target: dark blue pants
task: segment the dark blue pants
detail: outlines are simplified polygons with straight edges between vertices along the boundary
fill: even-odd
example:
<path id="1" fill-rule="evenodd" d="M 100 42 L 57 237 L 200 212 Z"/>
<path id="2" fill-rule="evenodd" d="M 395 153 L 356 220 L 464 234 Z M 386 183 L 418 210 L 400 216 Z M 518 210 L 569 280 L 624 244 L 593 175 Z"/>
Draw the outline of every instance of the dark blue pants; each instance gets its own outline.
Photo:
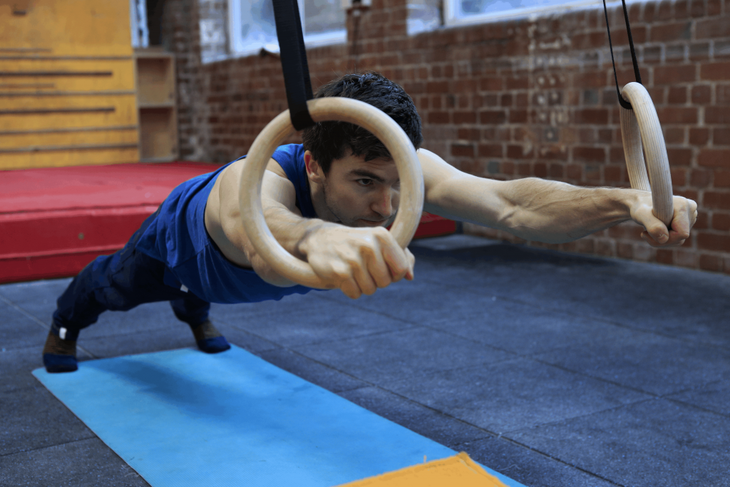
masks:
<path id="1" fill-rule="evenodd" d="M 207 320 L 210 308 L 210 304 L 191 293 L 163 284 L 165 264 L 136 250 L 135 246 L 144 231 L 158 214 L 156 213 L 147 218 L 123 249 L 112 255 L 98 257 L 78 274 L 57 301 L 57 308 L 53 315 L 52 330 L 57 336 L 61 328 L 66 329 L 62 337 L 68 340 L 76 340 L 80 330 L 96 322 L 100 314 L 107 310 L 126 311 L 144 303 L 170 301 L 174 314 L 182 321 L 193 327 Z"/>

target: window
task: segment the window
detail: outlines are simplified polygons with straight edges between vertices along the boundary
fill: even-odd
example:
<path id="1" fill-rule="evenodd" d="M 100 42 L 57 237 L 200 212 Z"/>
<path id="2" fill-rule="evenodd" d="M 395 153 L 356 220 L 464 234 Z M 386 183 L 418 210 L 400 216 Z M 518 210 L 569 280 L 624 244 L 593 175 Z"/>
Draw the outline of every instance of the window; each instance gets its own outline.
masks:
<path id="1" fill-rule="evenodd" d="M 577 8 L 598 6 L 602 5 L 602 0 L 575 0 L 571 1 L 557 0 L 444 0 L 444 16 L 446 25 L 457 25 L 474 23 L 535 14 L 551 11 L 563 11 Z M 613 4 L 618 0 L 607 0 L 607 4 Z"/>
<path id="2" fill-rule="evenodd" d="M 442 0 L 407 0 L 408 11 L 407 30 L 409 35 L 414 35 L 423 32 L 431 31 L 437 29 L 441 26 L 441 8 Z"/>
<path id="3" fill-rule="evenodd" d="M 149 33 L 147 23 L 146 8 L 146 4 L 144 0 L 130 0 L 130 10 L 131 32 L 132 47 L 137 48 L 145 48 L 149 46 Z"/>
<path id="4" fill-rule="evenodd" d="M 239 55 L 247 55 L 257 53 L 263 48 L 272 52 L 278 52 L 279 48 L 277 40 L 272 0 L 229 0 L 229 20 L 231 51 Z M 346 42 L 345 13 L 341 6 L 341 0 L 298 0 L 299 11 L 302 18 L 302 28 L 306 46 L 311 47 Z"/>

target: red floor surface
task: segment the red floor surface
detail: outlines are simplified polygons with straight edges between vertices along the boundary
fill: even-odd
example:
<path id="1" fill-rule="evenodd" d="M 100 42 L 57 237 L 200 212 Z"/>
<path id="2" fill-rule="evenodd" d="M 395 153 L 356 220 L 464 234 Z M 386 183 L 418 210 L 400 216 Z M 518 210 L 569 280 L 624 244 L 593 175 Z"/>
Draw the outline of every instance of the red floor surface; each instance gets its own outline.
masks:
<path id="1" fill-rule="evenodd" d="M 192 177 L 215 170 L 219 165 L 199 163 L 177 162 L 160 164 L 125 164 L 102 166 L 84 166 L 6 171 L 0 171 L 0 283 L 73 276 L 97 256 L 112 253 L 120 249 L 148 215 L 154 211 L 175 186 Z M 455 222 L 424 213 L 415 238 L 447 234 L 455 232 Z"/>
<path id="2" fill-rule="evenodd" d="M 154 211 L 175 186 L 190 178 L 216 169 L 219 165 L 178 162 L 161 164 L 125 164 L 102 166 L 84 166 L 21 170 L 0 172 L 0 282 L 7 282 L 73 276 L 98 255 L 110 254 L 121 248 L 148 215 Z"/>

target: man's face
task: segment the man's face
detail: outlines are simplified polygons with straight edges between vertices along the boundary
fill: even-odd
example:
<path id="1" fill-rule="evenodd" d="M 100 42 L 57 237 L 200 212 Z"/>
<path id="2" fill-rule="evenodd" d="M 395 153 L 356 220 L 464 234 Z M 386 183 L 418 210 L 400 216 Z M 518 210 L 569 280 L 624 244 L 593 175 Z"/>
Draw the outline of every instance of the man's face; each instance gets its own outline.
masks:
<path id="1" fill-rule="evenodd" d="M 345 157 L 333 161 L 328 174 L 323 176 L 321 185 L 325 206 L 332 215 L 322 215 L 323 218 L 354 227 L 379 226 L 389 226 L 395 218 L 399 202 L 400 182 L 398 172 L 394 161 L 382 158 L 366 161 L 363 156 L 354 156 L 349 152 Z"/>

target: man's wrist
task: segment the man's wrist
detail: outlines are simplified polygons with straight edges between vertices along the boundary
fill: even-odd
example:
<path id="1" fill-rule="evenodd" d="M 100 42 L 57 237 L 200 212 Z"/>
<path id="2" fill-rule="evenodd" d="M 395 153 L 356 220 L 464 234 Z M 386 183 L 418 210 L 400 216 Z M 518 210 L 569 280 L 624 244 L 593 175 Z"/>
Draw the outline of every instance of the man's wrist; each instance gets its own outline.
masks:
<path id="1" fill-rule="evenodd" d="M 625 219 L 628 220 L 632 219 L 635 213 L 643 202 L 641 201 L 651 197 L 651 193 L 645 191 L 627 188 L 620 188 L 620 202 L 621 208 L 625 215 Z"/>
<path id="2" fill-rule="evenodd" d="M 311 241 L 318 231 L 325 227 L 327 223 L 321 220 L 316 220 L 314 219 L 307 222 L 307 227 L 301 237 L 294 246 L 295 256 L 298 258 L 306 261 L 311 250 Z"/>

